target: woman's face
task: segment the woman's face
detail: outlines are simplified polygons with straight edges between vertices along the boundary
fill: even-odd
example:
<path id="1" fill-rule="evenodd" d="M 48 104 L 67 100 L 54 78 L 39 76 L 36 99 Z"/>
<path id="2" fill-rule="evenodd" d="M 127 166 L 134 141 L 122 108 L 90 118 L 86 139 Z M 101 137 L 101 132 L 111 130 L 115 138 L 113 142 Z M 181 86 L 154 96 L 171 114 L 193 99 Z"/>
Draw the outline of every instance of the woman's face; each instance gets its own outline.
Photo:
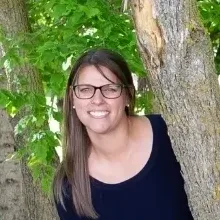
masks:
<path id="1" fill-rule="evenodd" d="M 99 89 L 97 89 L 93 97 L 89 99 L 80 99 L 76 97 L 75 93 L 73 93 L 73 99 L 76 113 L 81 122 L 84 124 L 88 132 L 91 132 L 99 134 L 105 134 L 117 127 L 117 125 L 123 120 L 121 119 L 126 118 L 125 107 L 128 102 L 125 90 L 123 88 L 121 95 L 117 98 L 113 99 L 109 99 L 104 97 Z M 99 66 L 106 77 L 106 78 L 97 70 L 95 66 L 91 65 L 92 66 L 86 66 L 79 70 L 79 76 L 77 81 L 75 85 L 89 84 L 97 87 L 113 83 L 118 84 L 120 83 L 118 79 L 110 70 L 103 66 Z"/>

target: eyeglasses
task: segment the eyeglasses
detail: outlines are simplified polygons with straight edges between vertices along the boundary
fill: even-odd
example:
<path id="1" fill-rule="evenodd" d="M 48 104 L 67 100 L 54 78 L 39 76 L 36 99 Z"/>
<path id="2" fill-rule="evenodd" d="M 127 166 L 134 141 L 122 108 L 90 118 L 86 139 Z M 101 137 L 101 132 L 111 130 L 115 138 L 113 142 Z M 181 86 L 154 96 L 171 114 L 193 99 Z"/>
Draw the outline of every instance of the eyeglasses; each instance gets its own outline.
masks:
<path id="1" fill-rule="evenodd" d="M 97 89 L 99 89 L 104 97 L 109 99 L 113 99 L 117 98 L 121 96 L 122 90 L 125 86 L 121 84 L 108 84 L 98 87 L 87 84 L 80 84 L 82 85 L 77 85 L 73 86 L 73 89 L 75 94 L 77 98 L 82 99 L 91 99 L 94 95 Z"/>

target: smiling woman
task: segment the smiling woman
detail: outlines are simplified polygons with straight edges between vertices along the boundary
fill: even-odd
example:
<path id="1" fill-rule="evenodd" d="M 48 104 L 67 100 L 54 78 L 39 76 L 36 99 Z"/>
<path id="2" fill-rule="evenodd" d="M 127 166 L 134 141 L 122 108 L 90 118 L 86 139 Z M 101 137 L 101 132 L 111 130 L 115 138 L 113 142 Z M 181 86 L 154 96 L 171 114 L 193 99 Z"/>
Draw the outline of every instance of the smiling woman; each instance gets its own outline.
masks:
<path id="1" fill-rule="evenodd" d="M 61 220 L 89 219 L 112 220 L 134 220 L 138 219 L 161 220 L 192 220 L 184 188 L 184 183 L 180 171 L 180 167 L 173 153 L 165 122 L 160 115 L 134 116 L 135 91 L 131 73 L 126 62 L 118 53 L 105 49 L 94 49 L 86 52 L 78 59 L 72 70 L 67 84 L 64 107 L 64 123 L 63 160 L 58 169 L 54 179 L 53 188 L 57 210 Z"/>
<path id="2" fill-rule="evenodd" d="M 122 84 L 114 73 L 110 70 L 104 66 L 100 65 L 98 69 L 92 65 L 80 68 L 78 78 L 73 86 L 74 90 L 73 97 L 73 103 L 78 117 L 85 127 L 91 140 L 91 135 L 96 135 L 93 133 L 104 133 L 109 132 L 114 129 L 119 125 L 124 125 L 120 122 L 126 121 L 125 107 L 130 103 L 129 98 L 126 93 L 126 89 L 132 88 L 132 84 L 130 85 L 126 85 Z M 96 119 L 103 119 L 97 121 Z"/>

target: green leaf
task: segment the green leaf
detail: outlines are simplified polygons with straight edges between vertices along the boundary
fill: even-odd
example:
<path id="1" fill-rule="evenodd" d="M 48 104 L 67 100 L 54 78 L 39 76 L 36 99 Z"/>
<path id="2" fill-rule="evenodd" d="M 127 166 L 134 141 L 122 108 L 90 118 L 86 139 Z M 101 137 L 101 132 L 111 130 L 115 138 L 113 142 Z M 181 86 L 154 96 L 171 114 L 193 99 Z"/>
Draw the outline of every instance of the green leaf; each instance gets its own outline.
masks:
<path id="1" fill-rule="evenodd" d="M 53 117 L 56 121 L 61 122 L 63 117 L 62 118 L 62 113 L 61 112 L 57 112 L 53 111 Z"/>
<path id="2" fill-rule="evenodd" d="M 61 74 L 55 73 L 52 76 L 51 74 L 50 85 L 51 87 L 55 93 L 55 94 L 59 96 L 61 92 L 64 85 L 64 76 L 60 73 Z"/>
<path id="3" fill-rule="evenodd" d="M 77 11 L 73 13 L 75 14 L 69 17 L 68 18 L 67 23 L 66 21 L 66 26 L 72 28 L 68 31 L 70 31 L 72 35 L 73 33 L 72 34 L 73 28 L 78 25 L 83 23 L 84 21 L 84 13 L 81 11 Z"/>
<path id="4" fill-rule="evenodd" d="M 45 166 L 47 167 L 44 167 L 45 172 L 44 172 L 45 174 L 43 175 L 41 183 L 42 189 L 45 193 L 50 194 L 51 194 L 52 184 L 55 171 L 55 169 L 54 168 L 50 166 Z"/>
<path id="5" fill-rule="evenodd" d="M 46 193 L 51 191 L 51 185 L 52 181 L 51 178 L 44 177 L 41 182 L 41 186 L 44 193 L 45 192 Z"/>
<path id="6" fill-rule="evenodd" d="M 49 0 L 51 1 L 47 1 L 44 7 L 45 10 L 48 11 L 46 10 L 51 10 L 52 7 L 53 9 L 54 4 L 55 6 L 56 0 Z"/>
<path id="7" fill-rule="evenodd" d="M 45 144 L 46 144 L 46 141 L 40 141 L 40 142 L 35 144 L 34 155 L 38 158 L 43 162 L 46 162 L 47 154 L 48 149 Z"/>
<path id="8" fill-rule="evenodd" d="M 67 12 L 66 9 L 66 5 L 64 4 L 58 4 L 54 6 L 53 9 L 53 15 L 55 19 L 59 18 L 60 17 Z"/>
<path id="9" fill-rule="evenodd" d="M 81 5 L 80 4 L 79 9 L 85 13 L 88 18 L 91 18 L 95 16 L 100 14 L 101 13 L 99 9 L 98 8 L 94 8 L 83 6 L 85 5 Z"/>
<path id="10" fill-rule="evenodd" d="M 21 134 L 28 126 L 32 121 L 33 120 L 33 116 L 32 115 L 28 115 L 26 116 L 25 116 L 19 120 L 18 124 L 16 125 L 14 129 L 15 135 Z"/>
<path id="11" fill-rule="evenodd" d="M 51 63 L 56 57 L 56 55 L 51 51 L 44 51 L 42 55 L 41 56 L 41 62 L 43 62 L 45 64 Z"/>
<path id="12" fill-rule="evenodd" d="M 113 26 L 114 25 L 110 25 L 106 26 L 106 28 L 104 30 L 104 32 L 105 36 L 109 36 L 110 32 L 111 33 Z"/>
<path id="13" fill-rule="evenodd" d="M 0 105 L 1 107 L 5 107 L 10 101 L 8 96 L 5 94 L 4 90 L 0 90 Z"/>
<path id="14" fill-rule="evenodd" d="M 34 182 L 35 182 L 40 179 L 40 178 L 42 174 L 42 170 L 39 168 L 40 164 L 36 158 L 32 158 L 29 162 L 28 165 L 32 172 L 32 174 Z"/>
<path id="15" fill-rule="evenodd" d="M 89 17 L 87 18 L 91 18 L 95 16 L 100 14 L 100 10 L 97 8 L 92 8 L 86 12 L 86 15 Z"/>

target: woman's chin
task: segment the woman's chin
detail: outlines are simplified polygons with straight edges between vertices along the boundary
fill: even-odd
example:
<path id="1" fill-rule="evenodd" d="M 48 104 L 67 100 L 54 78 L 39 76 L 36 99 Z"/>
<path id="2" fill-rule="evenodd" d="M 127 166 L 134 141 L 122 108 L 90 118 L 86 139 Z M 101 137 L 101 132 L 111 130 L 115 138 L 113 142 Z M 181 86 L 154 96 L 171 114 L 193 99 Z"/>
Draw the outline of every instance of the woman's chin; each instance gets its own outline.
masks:
<path id="1" fill-rule="evenodd" d="M 99 134 L 107 134 L 109 131 L 110 130 L 109 127 L 105 126 L 106 127 L 102 126 L 89 126 L 91 127 L 87 127 L 87 131 L 90 133 Z"/>

